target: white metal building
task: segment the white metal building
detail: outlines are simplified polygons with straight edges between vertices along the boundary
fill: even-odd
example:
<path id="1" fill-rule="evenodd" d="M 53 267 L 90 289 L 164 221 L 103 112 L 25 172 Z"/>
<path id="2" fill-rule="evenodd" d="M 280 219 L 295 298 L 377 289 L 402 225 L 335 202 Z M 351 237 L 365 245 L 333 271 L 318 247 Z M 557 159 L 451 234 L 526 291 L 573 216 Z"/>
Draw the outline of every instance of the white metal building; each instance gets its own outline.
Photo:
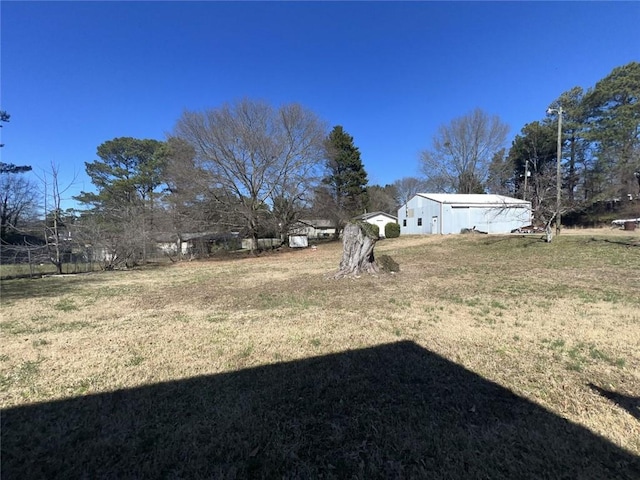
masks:
<path id="1" fill-rule="evenodd" d="M 506 196 L 489 194 L 438 194 L 418 193 L 398 210 L 398 219 L 401 229 L 401 234 L 458 234 L 464 229 L 473 229 L 488 233 L 508 233 L 517 228 L 530 225 L 532 220 L 531 202 Z"/>

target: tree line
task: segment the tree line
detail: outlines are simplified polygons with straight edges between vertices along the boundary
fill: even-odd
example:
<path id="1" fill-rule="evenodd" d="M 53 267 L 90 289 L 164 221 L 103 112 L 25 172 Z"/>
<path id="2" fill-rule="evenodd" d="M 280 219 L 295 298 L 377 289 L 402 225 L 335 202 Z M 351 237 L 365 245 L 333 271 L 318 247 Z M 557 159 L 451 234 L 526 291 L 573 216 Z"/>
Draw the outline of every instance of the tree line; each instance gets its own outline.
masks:
<path id="1" fill-rule="evenodd" d="M 261 237 L 283 238 L 299 219 L 321 218 L 331 220 L 339 232 L 350 219 L 365 212 L 382 211 L 396 215 L 397 209 L 419 191 L 462 193 L 498 193 L 531 200 L 537 221 L 544 223 L 556 214 L 555 198 L 558 113 L 552 114 L 524 126 L 508 148 L 504 148 L 509 129 L 499 118 L 477 109 L 440 127 L 420 159 L 420 176 L 407 176 L 387 185 L 370 185 L 355 139 L 340 125 L 329 128 L 315 113 L 296 103 L 277 106 L 247 99 L 209 109 L 184 112 L 165 141 L 122 137 L 106 141 L 97 148 L 97 159 L 84 164 L 95 190 L 74 197 L 83 208 L 62 212 L 62 191 L 55 166 L 35 183 L 25 175 L 31 167 L 0 164 L 0 235 L 3 245 L 39 241 L 48 246 L 53 263 L 61 264 L 60 249 L 68 251 L 72 238 L 74 245 L 100 245 L 112 262 L 134 264 L 145 260 L 156 243 L 163 238 L 181 239 L 186 235 L 205 233 L 222 238 L 249 238 L 254 249 Z M 562 213 L 587 211 L 598 205 L 640 197 L 640 63 L 633 62 L 617 68 L 587 91 L 578 86 L 562 94 L 549 107 L 555 112 L 562 111 L 562 160 L 561 165 Z M 7 123 L 11 116 L 3 111 L 0 120 Z"/>
<path id="2" fill-rule="evenodd" d="M 3 208 L 2 243 L 37 242 L 37 236 L 50 247 L 51 261 L 60 265 L 60 250 L 68 250 L 72 244 L 98 246 L 111 267 L 121 263 L 131 265 L 145 261 L 157 243 L 168 240 L 179 244 L 186 236 L 200 233 L 219 238 L 248 238 L 252 249 L 257 249 L 261 237 L 284 238 L 292 225 L 302 218 L 321 217 L 331 219 L 340 230 L 352 216 L 363 212 L 368 204 L 366 172 L 353 139 L 341 126 L 336 126 L 327 135 L 327 127 L 314 113 L 295 103 L 276 107 L 265 102 L 244 100 L 203 111 L 185 111 L 178 121 L 172 134 L 164 141 L 123 137 L 106 141 L 97 148 L 97 160 L 85 163 L 86 172 L 95 188 L 94 192 L 82 192 L 74 198 L 83 208 L 64 212 L 60 207 L 61 189 L 55 168 L 44 180 L 44 200 L 39 202 L 31 181 L 21 175 L 21 169 L 3 167 L 2 180 L 9 207 Z M 44 217 L 41 222 L 33 219 L 44 207 Z"/>

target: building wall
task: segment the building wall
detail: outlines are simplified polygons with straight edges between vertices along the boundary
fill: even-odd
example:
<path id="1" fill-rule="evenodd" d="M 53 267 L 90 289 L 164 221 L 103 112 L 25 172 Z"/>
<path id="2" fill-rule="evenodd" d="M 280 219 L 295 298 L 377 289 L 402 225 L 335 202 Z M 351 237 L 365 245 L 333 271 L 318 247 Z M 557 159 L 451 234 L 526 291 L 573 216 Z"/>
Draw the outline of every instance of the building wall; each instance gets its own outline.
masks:
<path id="1" fill-rule="evenodd" d="M 394 220 L 384 215 L 377 215 L 366 220 L 366 222 L 375 225 L 379 226 L 379 233 L 380 237 L 385 237 L 385 226 L 389 223 L 396 223 Z"/>
<path id="2" fill-rule="evenodd" d="M 289 232 L 290 235 L 306 235 L 310 239 L 315 239 L 330 238 L 335 235 L 335 227 L 316 227 L 309 225 L 299 225 L 299 224 L 292 227 Z"/>
<path id="3" fill-rule="evenodd" d="M 489 233 L 509 233 L 513 230 L 520 227 L 531 223 L 530 209 L 519 207 L 495 206 L 459 206 L 443 204 L 444 218 L 442 233 L 447 234 L 460 233 L 462 229 L 470 229 L 474 228 L 479 231 Z"/>
<path id="4" fill-rule="evenodd" d="M 441 216 L 441 204 L 419 196 L 414 196 L 407 204 L 399 209 L 398 214 L 398 219 L 401 229 L 401 235 L 422 234 L 441 233 L 441 224 L 440 220 Z M 435 225 L 433 221 L 435 217 Z"/>

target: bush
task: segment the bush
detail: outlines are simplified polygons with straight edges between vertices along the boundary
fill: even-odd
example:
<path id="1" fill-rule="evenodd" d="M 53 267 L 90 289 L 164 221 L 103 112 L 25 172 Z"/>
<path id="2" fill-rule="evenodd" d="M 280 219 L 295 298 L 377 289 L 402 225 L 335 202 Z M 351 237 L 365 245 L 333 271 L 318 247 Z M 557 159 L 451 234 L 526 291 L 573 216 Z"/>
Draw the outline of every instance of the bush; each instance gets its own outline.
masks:
<path id="1" fill-rule="evenodd" d="M 387 223 L 385 226 L 385 237 L 388 238 L 396 238 L 400 236 L 400 225 L 397 223 Z"/>
<path id="2" fill-rule="evenodd" d="M 378 225 L 367 223 L 369 222 L 364 222 L 363 225 L 369 235 L 375 238 L 379 238 L 379 234 L 380 230 Z"/>

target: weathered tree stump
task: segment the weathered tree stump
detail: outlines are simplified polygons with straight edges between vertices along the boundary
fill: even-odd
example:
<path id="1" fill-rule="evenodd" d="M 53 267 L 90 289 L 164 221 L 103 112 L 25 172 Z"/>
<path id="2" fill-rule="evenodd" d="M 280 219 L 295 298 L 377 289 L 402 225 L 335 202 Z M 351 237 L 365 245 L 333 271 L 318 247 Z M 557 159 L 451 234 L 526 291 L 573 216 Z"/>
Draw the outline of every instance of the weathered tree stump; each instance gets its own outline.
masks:
<path id="1" fill-rule="evenodd" d="M 348 276 L 357 276 L 363 273 L 373 274 L 378 273 L 379 269 L 374 256 L 374 247 L 379 237 L 365 223 L 348 223 L 343 230 L 343 253 L 338 272 L 335 274 L 334 278 L 342 278 Z"/>

